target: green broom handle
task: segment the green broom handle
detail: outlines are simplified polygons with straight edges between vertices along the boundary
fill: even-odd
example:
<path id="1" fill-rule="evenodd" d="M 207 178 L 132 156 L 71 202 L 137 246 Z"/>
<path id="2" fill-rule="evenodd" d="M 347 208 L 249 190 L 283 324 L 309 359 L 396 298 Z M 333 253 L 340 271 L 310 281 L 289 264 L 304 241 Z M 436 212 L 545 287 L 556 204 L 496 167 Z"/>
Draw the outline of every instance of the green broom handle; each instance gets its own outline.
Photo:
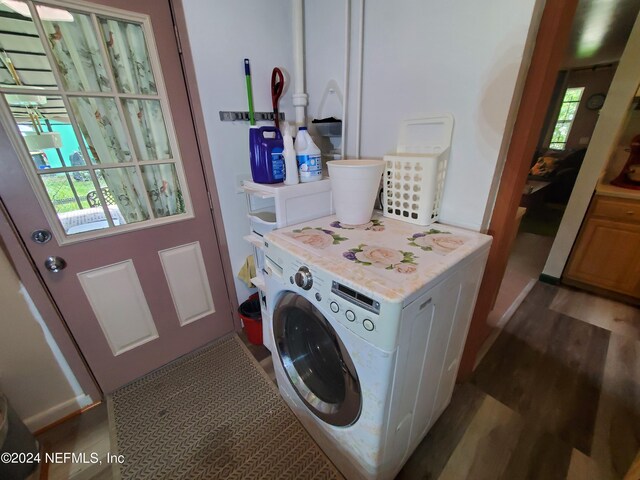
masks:
<path id="1" fill-rule="evenodd" d="M 252 90 L 252 86 L 250 68 L 249 59 L 244 59 L 245 73 L 246 84 L 248 100 L 249 114 L 250 125 L 255 125 L 254 109 L 253 105 Z"/>

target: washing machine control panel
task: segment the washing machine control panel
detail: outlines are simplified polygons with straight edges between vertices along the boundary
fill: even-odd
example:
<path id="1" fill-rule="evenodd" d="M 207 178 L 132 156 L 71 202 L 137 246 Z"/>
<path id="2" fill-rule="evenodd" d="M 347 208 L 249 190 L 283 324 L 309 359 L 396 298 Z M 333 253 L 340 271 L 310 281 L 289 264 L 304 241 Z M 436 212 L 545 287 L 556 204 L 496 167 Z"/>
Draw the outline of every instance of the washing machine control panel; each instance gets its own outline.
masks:
<path id="1" fill-rule="evenodd" d="M 346 328 L 371 341 L 373 336 L 377 335 L 379 327 L 381 323 L 379 314 L 368 308 L 364 308 L 361 302 L 353 301 L 355 300 L 336 293 L 335 289 L 332 289 L 328 303 L 329 309 L 337 321 L 343 324 Z"/>
<path id="2" fill-rule="evenodd" d="M 330 274 L 318 267 L 286 254 L 276 247 L 268 245 L 266 255 L 272 263 L 277 263 L 279 271 L 277 277 L 281 279 L 283 288 L 289 288 L 304 296 L 318 307 L 323 307 L 326 313 L 346 328 L 375 345 L 385 349 L 390 350 L 394 348 L 397 334 L 397 325 L 399 321 L 402 308 L 400 303 L 383 302 L 370 295 L 364 293 L 354 285 L 348 285 L 339 280 L 332 278 Z"/>
<path id="3" fill-rule="evenodd" d="M 371 337 L 377 335 L 381 306 L 379 302 L 373 298 L 343 284 L 334 280 L 331 283 L 331 293 L 328 305 L 330 310 L 335 316 L 334 318 L 351 330 L 363 337 L 371 341 Z"/>
<path id="4" fill-rule="evenodd" d="M 313 282 L 313 277 L 307 266 L 301 266 L 296 273 L 294 277 L 295 284 L 299 287 L 305 290 L 311 289 Z"/>
<path id="5" fill-rule="evenodd" d="M 377 315 L 380 313 L 380 303 L 372 298 L 342 284 L 333 280 L 332 282 L 331 292 L 336 295 L 356 305 Z M 353 322 L 354 318 L 348 318 L 353 315 L 353 311 L 349 310 L 346 312 L 351 312 L 351 315 L 347 314 L 347 319 Z"/>

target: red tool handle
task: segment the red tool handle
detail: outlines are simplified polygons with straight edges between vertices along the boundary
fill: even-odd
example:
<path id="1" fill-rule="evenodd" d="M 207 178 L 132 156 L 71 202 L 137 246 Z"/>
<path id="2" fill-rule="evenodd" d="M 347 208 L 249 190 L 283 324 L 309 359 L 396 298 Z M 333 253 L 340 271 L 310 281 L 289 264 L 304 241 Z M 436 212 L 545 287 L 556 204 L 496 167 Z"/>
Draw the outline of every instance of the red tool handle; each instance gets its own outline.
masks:
<path id="1" fill-rule="evenodd" d="M 282 94 L 284 87 L 284 76 L 281 70 L 277 67 L 273 69 L 271 77 L 271 86 L 272 104 L 274 115 L 275 126 L 279 130 L 280 127 L 279 122 L 279 112 L 278 108 L 279 100 Z"/>

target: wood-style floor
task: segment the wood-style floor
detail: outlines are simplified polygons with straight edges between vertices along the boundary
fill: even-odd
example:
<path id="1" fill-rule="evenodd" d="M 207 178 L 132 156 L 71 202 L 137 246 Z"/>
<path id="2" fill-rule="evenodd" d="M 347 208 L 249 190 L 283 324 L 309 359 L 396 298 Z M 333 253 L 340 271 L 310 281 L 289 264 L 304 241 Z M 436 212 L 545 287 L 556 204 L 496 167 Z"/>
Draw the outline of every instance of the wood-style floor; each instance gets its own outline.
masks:
<path id="1" fill-rule="evenodd" d="M 43 452 L 53 453 L 60 452 L 72 452 L 78 454 L 84 454 L 88 459 L 93 454 L 97 454 L 101 463 L 76 463 L 69 461 L 48 464 L 42 463 L 28 480 L 44 479 L 53 480 L 63 480 L 72 478 L 76 480 L 107 480 L 113 478 L 111 466 L 106 461 L 106 454 L 113 451 L 110 442 L 109 429 L 106 405 L 103 403 L 37 436 Z"/>
<path id="2" fill-rule="evenodd" d="M 400 480 L 430 479 L 451 480 L 537 479 L 544 480 L 609 480 L 623 477 L 640 447 L 640 310 L 575 290 L 537 283 L 481 361 L 470 383 L 457 386 L 451 403 L 397 476 Z M 269 353 L 263 346 L 247 346 L 273 380 L 273 367 Z M 94 409 L 89 419 L 105 436 L 106 409 Z M 62 425 L 59 429 L 58 442 L 64 442 L 65 429 Z M 56 431 L 47 434 L 47 440 L 56 444 Z M 111 472 L 102 470 L 97 478 L 106 479 Z M 74 478 L 90 478 L 89 471 Z"/>
<path id="3" fill-rule="evenodd" d="M 471 382 L 457 387 L 450 405 L 409 460 L 399 475 L 398 479 L 534 479 L 591 480 L 623 478 L 640 447 L 640 310 L 575 290 L 538 283 L 508 323 L 477 368 Z"/>
<path id="4" fill-rule="evenodd" d="M 432 480 L 520 480 L 605 480 L 623 478 L 640 448 L 640 309 L 573 289 L 553 286 L 538 282 L 503 329 L 476 369 L 471 382 L 457 387 L 450 405 L 411 457 L 397 478 L 401 480 L 427 479 Z M 268 351 L 263 347 L 246 344 L 262 366 L 273 375 L 273 368 Z"/>

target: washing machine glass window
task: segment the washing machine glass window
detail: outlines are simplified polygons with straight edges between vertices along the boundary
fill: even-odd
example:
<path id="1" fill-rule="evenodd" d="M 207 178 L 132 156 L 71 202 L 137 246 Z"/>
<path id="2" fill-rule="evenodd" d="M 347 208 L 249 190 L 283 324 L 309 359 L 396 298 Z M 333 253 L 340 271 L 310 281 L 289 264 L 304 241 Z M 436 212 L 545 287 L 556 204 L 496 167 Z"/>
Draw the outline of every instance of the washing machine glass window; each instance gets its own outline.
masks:
<path id="1" fill-rule="evenodd" d="M 287 292 L 279 300 L 274 312 L 273 323 L 274 334 L 278 355 L 291 384 L 308 408 L 319 418 L 332 425 L 341 426 L 351 425 L 358 419 L 361 408 L 361 389 L 353 363 L 339 337 L 321 312 L 305 298 L 293 292 Z"/>

